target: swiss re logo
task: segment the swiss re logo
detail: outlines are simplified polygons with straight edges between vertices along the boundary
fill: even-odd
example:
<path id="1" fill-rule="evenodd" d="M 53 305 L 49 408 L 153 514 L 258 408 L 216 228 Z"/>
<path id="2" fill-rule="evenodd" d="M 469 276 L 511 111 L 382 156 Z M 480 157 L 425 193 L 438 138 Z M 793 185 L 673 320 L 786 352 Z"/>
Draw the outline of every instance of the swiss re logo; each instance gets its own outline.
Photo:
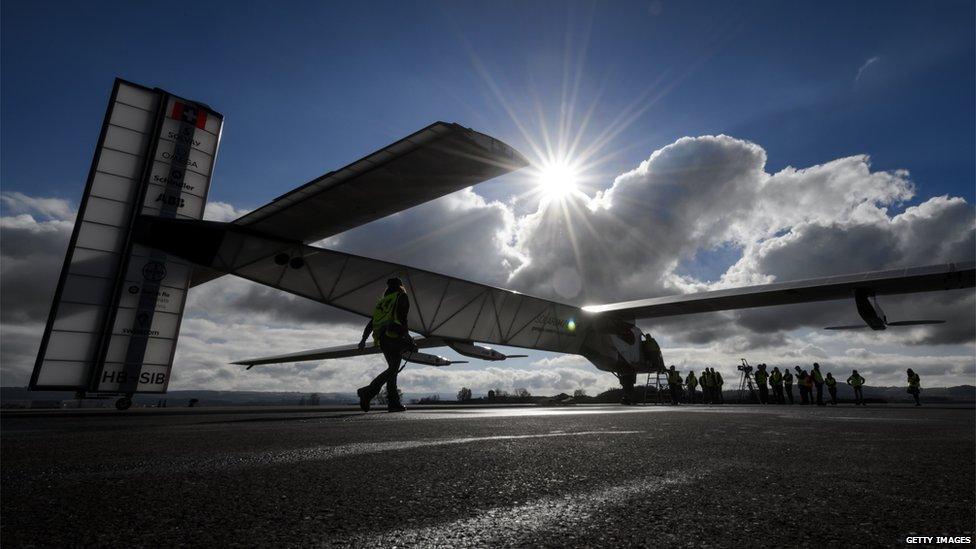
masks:
<path id="1" fill-rule="evenodd" d="M 185 123 L 195 125 L 197 128 L 204 129 L 206 125 L 207 115 L 206 111 L 198 106 L 178 101 L 174 101 L 173 108 L 169 114 L 170 118 L 178 120 Z"/>
<path id="2" fill-rule="evenodd" d="M 156 282 L 163 280 L 167 274 L 166 268 L 163 263 L 155 261 L 151 261 L 146 263 L 142 270 L 142 273 L 145 280 Z"/>

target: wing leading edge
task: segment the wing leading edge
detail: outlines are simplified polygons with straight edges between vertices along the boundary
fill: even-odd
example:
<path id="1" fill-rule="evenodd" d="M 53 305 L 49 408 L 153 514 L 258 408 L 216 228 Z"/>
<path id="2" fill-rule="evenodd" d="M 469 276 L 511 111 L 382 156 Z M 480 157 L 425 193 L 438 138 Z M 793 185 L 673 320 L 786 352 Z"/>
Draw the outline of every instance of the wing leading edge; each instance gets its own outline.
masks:
<path id="1" fill-rule="evenodd" d="M 307 183 L 234 221 L 234 225 L 247 227 L 275 237 L 308 243 L 325 238 L 526 166 L 528 162 L 519 152 L 497 139 L 453 123 L 437 122 L 336 171 L 330 172 Z"/>
<path id="2" fill-rule="evenodd" d="M 628 319 L 645 319 L 730 310 L 853 298 L 856 290 L 868 292 L 872 295 L 900 294 L 968 288 L 972 288 L 976 282 L 976 263 L 964 262 L 870 272 L 720 290 L 598 305 L 583 306 L 583 310 L 589 313 L 605 313 Z"/>

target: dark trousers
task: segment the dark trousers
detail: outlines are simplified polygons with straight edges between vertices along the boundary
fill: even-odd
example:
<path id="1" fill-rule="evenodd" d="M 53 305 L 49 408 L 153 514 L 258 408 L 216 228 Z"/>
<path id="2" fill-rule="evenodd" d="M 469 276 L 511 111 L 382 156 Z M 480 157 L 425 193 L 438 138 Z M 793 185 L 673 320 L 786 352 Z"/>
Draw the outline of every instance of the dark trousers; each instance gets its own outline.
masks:
<path id="1" fill-rule="evenodd" d="M 758 386 L 759 400 L 761 404 L 767 404 L 768 400 L 768 386 L 765 384 L 759 384 Z"/>
<path id="2" fill-rule="evenodd" d="M 669 384 L 669 387 L 672 404 L 676 405 L 679 404 L 681 389 L 680 385 L 674 384 Z"/>
<path id="3" fill-rule="evenodd" d="M 801 405 L 809 404 L 809 390 L 806 386 L 802 384 L 798 386 L 801 401 Z"/>
<path id="4" fill-rule="evenodd" d="M 831 399 L 831 404 L 836 406 L 837 402 L 837 390 L 835 386 L 829 386 L 828 389 Z"/>
<path id="5" fill-rule="evenodd" d="M 789 401 L 789 404 L 794 404 L 793 388 L 793 384 L 787 384 L 785 387 L 786 395 Z"/>
<path id="6" fill-rule="evenodd" d="M 778 404 L 784 404 L 783 386 L 780 384 L 773 385 L 774 402 Z"/>
<path id="7" fill-rule="evenodd" d="M 698 386 L 689 386 L 688 388 L 687 399 L 689 404 L 694 404 L 696 392 L 696 387 Z"/>
<path id="8" fill-rule="evenodd" d="M 724 404 L 724 397 L 723 392 L 722 385 L 717 385 L 715 388 L 715 400 L 717 404 Z"/>
<path id="9" fill-rule="evenodd" d="M 855 402 L 856 405 L 864 405 L 863 398 L 863 394 L 861 385 L 853 387 Z"/>
<path id="10" fill-rule="evenodd" d="M 915 387 L 910 387 L 908 392 L 912 394 L 916 405 L 920 407 L 920 400 L 919 395 L 920 391 L 919 388 Z"/>
<path id="11" fill-rule="evenodd" d="M 398 405 L 400 400 L 397 385 L 397 378 L 401 362 L 401 354 L 404 349 L 403 341 L 399 340 L 380 338 L 380 345 L 383 355 L 387 363 L 387 369 L 374 378 L 374 380 L 365 388 L 370 401 L 379 394 L 385 382 L 387 389 L 387 399 L 388 405 Z"/>
<path id="12" fill-rule="evenodd" d="M 825 405 L 823 399 L 823 389 L 824 383 L 815 383 L 816 395 L 816 404 L 819 406 Z"/>

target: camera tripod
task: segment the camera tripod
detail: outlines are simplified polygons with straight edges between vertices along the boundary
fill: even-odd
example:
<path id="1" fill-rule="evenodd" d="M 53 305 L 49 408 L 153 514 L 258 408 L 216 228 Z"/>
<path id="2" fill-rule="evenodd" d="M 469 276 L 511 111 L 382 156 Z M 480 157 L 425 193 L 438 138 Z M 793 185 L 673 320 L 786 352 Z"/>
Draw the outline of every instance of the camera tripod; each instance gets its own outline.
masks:
<path id="1" fill-rule="evenodd" d="M 751 402 L 758 402 L 751 373 L 753 369 L 753 367 L 749 365 L 745 358 L 741 358 L 741 364 L 737 368 L 741 373 L 740 381 L 738 389 L 738 400 L 740 404 L 743 403 L 743 393 L 747 388 L 749 392 L 749 397 Z"/>

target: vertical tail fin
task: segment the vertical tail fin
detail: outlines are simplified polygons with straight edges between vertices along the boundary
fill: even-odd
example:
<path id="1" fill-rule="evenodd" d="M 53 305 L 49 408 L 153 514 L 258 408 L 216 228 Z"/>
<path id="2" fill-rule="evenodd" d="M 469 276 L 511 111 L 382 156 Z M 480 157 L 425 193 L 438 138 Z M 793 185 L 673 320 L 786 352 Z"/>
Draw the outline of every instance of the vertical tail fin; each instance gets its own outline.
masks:
<path id="1" fill-rule="evenodd" d="M 151 89 L 116 79 L 30 383 L 30 389 L 136 393 L 166 391 L 192 266 L 155 249 L 136 244 L 131 236 L 139 214 L 175 218 L 201 219 L 203 215 L 222 124 L 222 116 L 205 106 L 178 98 L 158 89 Z"/>

